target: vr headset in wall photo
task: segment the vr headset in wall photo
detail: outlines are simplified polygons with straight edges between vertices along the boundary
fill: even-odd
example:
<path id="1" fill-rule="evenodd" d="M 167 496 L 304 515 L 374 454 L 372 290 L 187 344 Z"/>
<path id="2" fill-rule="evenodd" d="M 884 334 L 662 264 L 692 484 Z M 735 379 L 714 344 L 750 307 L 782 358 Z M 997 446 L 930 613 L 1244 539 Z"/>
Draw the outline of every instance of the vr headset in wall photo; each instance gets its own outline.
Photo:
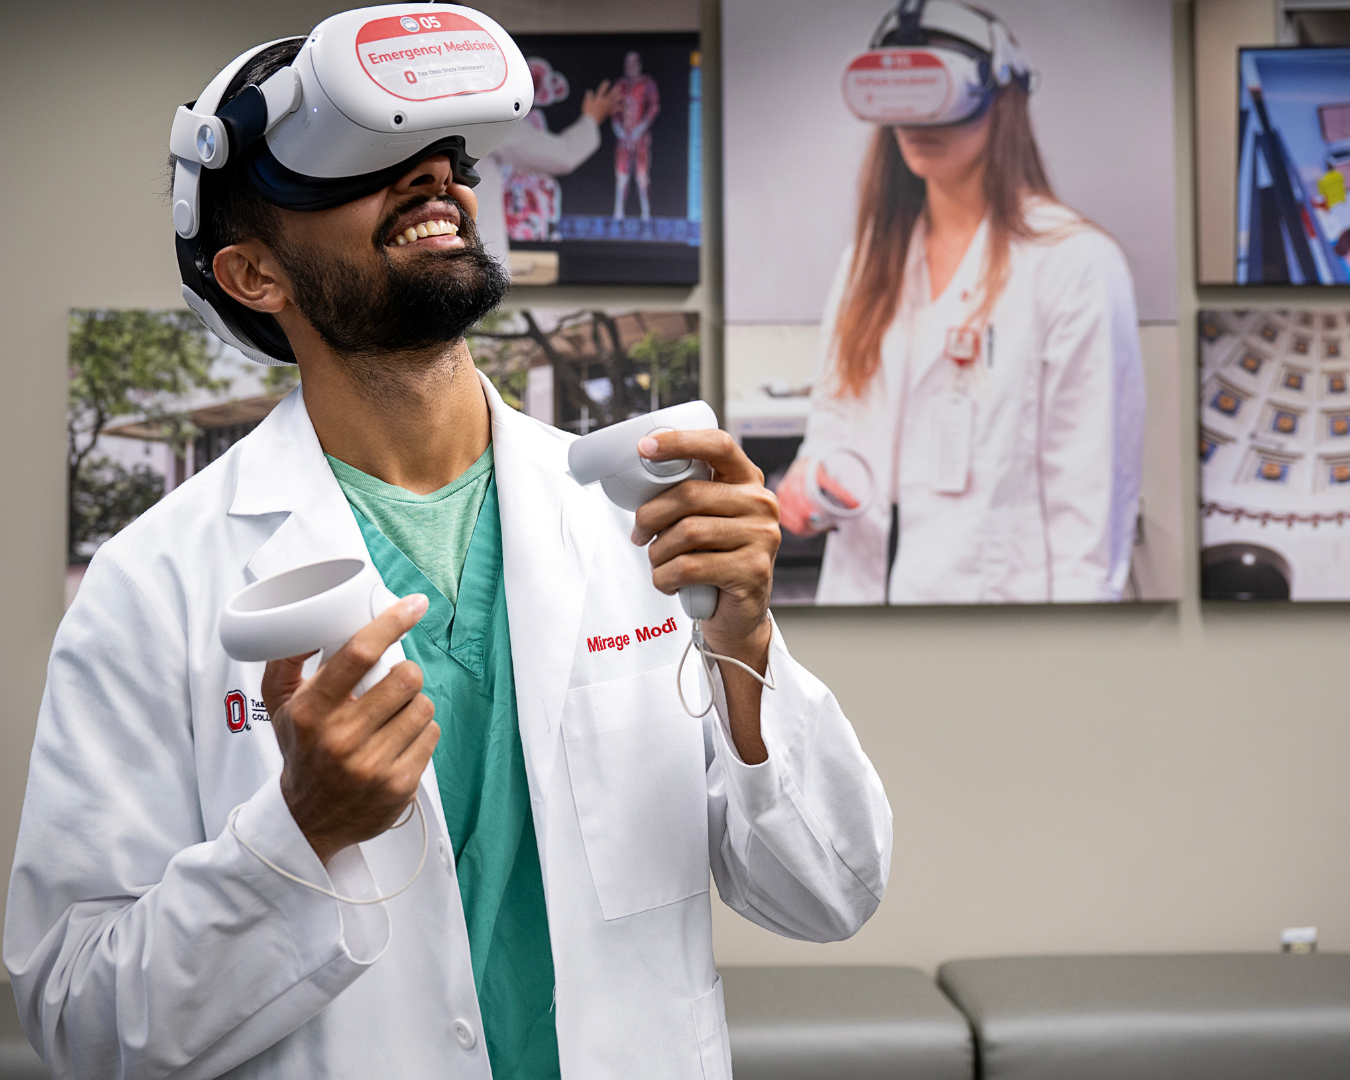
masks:
<path id="1" fill-rule="evenodd" d="M 1016 80 L 1025 92 L 1030 92 L 1033 74 L 1026 58 L 1001 22 L 989 19 L 973 8 L 954 3 L 925 3 L 921 0 L 906 0 L 887 13 L 875 31 L 868 49 L 852 59 L 844 71 L 843 96 L 851 112 L 861 121 L 880 125 L 939 126 L 961 123 L 977 118 L 990 106 L 999 90 Z"/>

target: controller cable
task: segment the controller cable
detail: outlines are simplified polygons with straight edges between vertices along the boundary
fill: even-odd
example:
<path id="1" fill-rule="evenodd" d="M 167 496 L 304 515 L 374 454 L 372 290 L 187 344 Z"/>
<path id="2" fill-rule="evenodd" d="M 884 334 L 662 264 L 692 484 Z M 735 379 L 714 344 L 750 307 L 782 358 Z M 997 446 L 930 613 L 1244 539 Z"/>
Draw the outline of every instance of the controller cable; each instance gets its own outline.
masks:
<path id="1" fill-rule="evenodd" d="M 766 662 L 766 675 L 762 676 L 748 665 L 737 659 L 713 652 L 707 647 L 702 630 L 702 619 L 695 618 L 692 622 L 692 631 L 690 640 L 682 654 L 677 673 L 677 688 L 682 706 L 691 717 L 702 719 L 715 705 L 715 685 L 713 681 L 714 668 L 713 661 L 728 662 L 746 671 L 768 689 L 776 689 L 770 660 Z M 694 712 L 690 707 L 683 692 L 682 673 L 691 648 L 698 651 L 709 681 L 710 697 L 708 704 L 699 712 Z"/>
<path id="2" fill-rule="evenodd" d="M 425 813 L 419 797 L 415 795 L 413 803 L 405 817 L 390 828 L 400 828 L 411 820 L 413 806 L 421 819 L 422 841 L 421 855 L 416 869 L 410 879 L 398 889 L 383 895 L 367 899 L 358 899 L 344 896 L 293 874 L 274 863 L 245 840 L 235 827 L 235 820 L 243 805 L 236 806 L 227 817 L 227 828 L 238 842 L 265 865 L 279 875 L 340 902 L 353 905 L 371 905 L 387 901 L 401 894 L 411 887 L 423 869 L 428 851 L 428 831 Z"/>

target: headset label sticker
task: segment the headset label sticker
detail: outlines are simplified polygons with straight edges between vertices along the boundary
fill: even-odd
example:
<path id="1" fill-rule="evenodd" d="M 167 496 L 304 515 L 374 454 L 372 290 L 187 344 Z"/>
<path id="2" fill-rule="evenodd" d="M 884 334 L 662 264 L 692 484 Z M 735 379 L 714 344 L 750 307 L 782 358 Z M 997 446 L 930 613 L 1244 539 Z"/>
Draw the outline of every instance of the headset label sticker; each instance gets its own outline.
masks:
<path id="1" fill-rule="evenodd" d="M 506 55 L 491 34 L 469 18 L 447 11 L 417 16 L 388 17 L 367 23 L 356 34 L 356 49 L 361 67 L 377 85 L 400 100 L 423 101 L 494 90 L 505 84 L 507 72 Z"/>
<path id="2" fill-rule="evenodd" d="M 942 60 L 930 53 L 909 49 L 881 49 L 862 53 L 850 63 L 844 74 L 843 93 L 847 106 L 860 118 L 873 123 L 894 124 L 926 119 L 940 113 L 947 104 L 951 92 L 950 79 Z"/>

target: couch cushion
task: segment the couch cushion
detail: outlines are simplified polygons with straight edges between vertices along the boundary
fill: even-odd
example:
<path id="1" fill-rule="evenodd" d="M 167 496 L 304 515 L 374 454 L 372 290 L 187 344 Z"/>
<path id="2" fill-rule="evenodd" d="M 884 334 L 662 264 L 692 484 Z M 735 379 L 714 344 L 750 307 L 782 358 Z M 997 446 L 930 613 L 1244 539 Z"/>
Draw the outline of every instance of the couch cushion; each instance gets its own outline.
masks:
<path id="1" fill-rule="evenodd" d="M 946 963 L 937 972 L 940 985 L 969 1018 L 975 1030 L 983 1080 L 1288 1080 L 1346 1080 L 1350 1075 L 1350 955 L 1236 955 L 1102 956 L 969 960 Z"/>
<path id="2" fill-rule="evenodd" d="M 733 967 L 721 969 L 735 1080 L 868 1080 L 903 1077 L 907 1080 L 973 1080 L 973 1046 L 968 1023 L 921 970 L 899 967 Z"/>

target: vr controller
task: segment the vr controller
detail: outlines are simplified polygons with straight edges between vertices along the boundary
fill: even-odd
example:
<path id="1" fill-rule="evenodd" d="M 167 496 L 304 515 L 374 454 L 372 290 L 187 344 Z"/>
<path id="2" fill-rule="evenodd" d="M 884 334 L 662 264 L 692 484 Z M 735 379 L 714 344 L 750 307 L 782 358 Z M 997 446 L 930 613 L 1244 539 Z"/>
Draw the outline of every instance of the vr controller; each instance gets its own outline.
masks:
<path id="1" fill-rule="evenodd" d="M 680 404 L 627 420 L 584 436 L 571 444 L 568 454 L 569 467 L 575 479 L 583 485 L 599 482 L 609 499 L 623 509 L 634 511 L 661 493 L 689 479 L 710 480 L 713 472 L 706 462 L 691 459 L 656 462 L 642 458 L 636 444 L 646 435 L 675 430 L 705 430 L 718 428 L 716 417 L 709 404 L 700 400 Z M 680 589 L 681 604 L 691 619 L 708 619 L 714 614 L 718 601 L 718 588 L 707 584 L 693 584 Z"/>
<path id="2" fill-rule="evenodd" d="M 338 558 L 308 564 L 264 578 L 237 592 L 226 605 L 219 624 L 219 636 L 227 655 L 238 661 L 268 661 L 321 650 L 325 662 L 356 633 L 398 600 L 370 563 L 358 558 Z M 236 840 L 272 871 L 304 887 L 349 905 L 363 906 L 382 903 L 405 892 L 418 877 L 426 861 L 430 834 L 420 797 L 414 796 L 412 805 L 422 821 L 422 848 L 417 867 L 404 885 L 390 892 L 371 897 L 349 897 L 283 869 L 252 845 L 234 826 L 240 807 L 233 808 L 225 824 Z M 358 698 L 384 678 L 406 656 L 397 641 L 388 648 L 352 690 Z"/>
<path id="3" fill-rule="evenodd" d="M 811 506 L 810 525 L 821 530 L 833 527 L 837 522 L 858 517 L 866 513 L 872 503 L 875 486 L 871 468 L 860 453 L 837 443 L 809 450 L 801 455 L 806 464 L 804 479 L 805 494 Z"/>
<path id="4" fill-rule="evenodd" d="M 226 605 L 219 622 L 220 639 L 227 654 L 238 661 L 269 661 L 321 650 L 325 662 L 356 633 L 398 600 L 369 562 L 353 558 L 341 558 L 307 564 L 254 582 L 234 595 Z M 400 643 L 394 642 L 360 681 L 352 693 L 359 697 L 385 677 L 394 665 L 406 658 Z"/>

